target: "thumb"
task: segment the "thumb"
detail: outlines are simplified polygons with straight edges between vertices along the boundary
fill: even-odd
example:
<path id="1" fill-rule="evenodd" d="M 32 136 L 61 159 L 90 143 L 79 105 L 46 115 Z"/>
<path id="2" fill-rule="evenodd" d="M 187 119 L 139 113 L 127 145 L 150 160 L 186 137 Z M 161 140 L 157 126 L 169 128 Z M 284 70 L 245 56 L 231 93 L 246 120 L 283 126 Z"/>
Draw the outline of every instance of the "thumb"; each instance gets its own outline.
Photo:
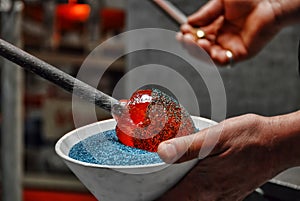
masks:
<path id="1" fill-rule="evenodd" d="M 157 150 L 158 154 L 163 161 L 170 164 L 176 162 L 183 162 L 183 161 L 195 158 L 198 156 L 197 151 L 198 147 L 191 147 L 192 144 L 195 144 L 194 139 L 197 135 L 193 134 L 192 135 L 181 137 L 176 138 L 160 143 Z"/>
<path id="2" fill-rule="evenodd" d="M 157 153 L 163 161 L 170 164 L 175 162 L 178 163 L 187 161 L 193 159 L 197 158 L 202 159 L 208 156 L 213 155 L 220 152 L 221 147 L 222 148 L 221 144 L 219 140 L 222 130 L 222 126 L 212 126 L 212 127 L 204 129 L 195 134 L 193 134 L 186 136 L 175 138 L 162 142 L 158 147 Z"/>
<path id="3" fill-rule="evenodd" d="M 202 7 L 196 12 L 190 16 L 188 18 L 188 23 L 195 26 L 206 26 L 210 24 L 220 16 L 222 15 L 224 9 L 223 8 L 224 5 L 223 4 L 221 0 L 212 0 L 210 1 Z"/>

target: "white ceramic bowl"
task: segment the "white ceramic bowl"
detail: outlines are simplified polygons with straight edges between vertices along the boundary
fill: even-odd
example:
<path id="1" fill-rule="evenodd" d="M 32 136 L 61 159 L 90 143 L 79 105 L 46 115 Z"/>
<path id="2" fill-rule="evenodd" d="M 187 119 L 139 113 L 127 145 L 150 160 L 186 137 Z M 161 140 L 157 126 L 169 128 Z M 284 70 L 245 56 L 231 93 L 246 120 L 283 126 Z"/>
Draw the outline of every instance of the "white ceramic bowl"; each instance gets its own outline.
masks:
<path id="1" fill-rule="evenodd" d="M 156 199 L 174 185 L 197 163 L 196 159 L 184 163 L 168 165 L 164 163 L 148 165 L 124 166 L 113 166 L 92 164 L 72 159 L 68 155 L 71 148 L 80 141 L 88 137 L 104 131 L 114 129 L 116 125 L 115 119 L 111 119 L 91 124 L 74 130 L 73 130 L 62 137 L 56 144 L 55 148 L 56 152 L 79 179 L 99 201 L 150 201 Z M 196 127 L 202 129 L 216 124 L 216 122 L 199 117 L 192 117 Z"/>

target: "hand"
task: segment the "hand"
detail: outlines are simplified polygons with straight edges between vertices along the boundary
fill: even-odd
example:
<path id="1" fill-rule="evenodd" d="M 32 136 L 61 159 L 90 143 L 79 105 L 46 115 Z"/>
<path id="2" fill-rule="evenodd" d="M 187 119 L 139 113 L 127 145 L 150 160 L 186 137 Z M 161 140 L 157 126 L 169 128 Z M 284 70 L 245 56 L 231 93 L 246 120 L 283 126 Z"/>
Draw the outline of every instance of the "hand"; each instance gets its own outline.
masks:
<path id="1" fill-rule="evenodd" d="M 214 61 L 222 65 L 228 64 L 229 59 L 226 55 L 226 51 L 229 50 L 232 52 L 234 61 L 239 61 L 247 59 L 254 55 L 264 47 L 280 29 L 282 24 L 277 21 L 278 14 L 281 10 L 280 6 L 281 4 L 275 1 L 265 0 L 258 1 L 230 0 L 211 0 L 199 10 L 188 18 L 188 24 L 183 25 L 181 28 L 182 33 L 177 36 L 178 40 L 185 42 L 187 47 L 193 43 L 207 51 L 208 53 Z M 193 27 L 200 27 L 205 32 L 207 37 L 202 39 L 197 40 L 193 35 Z M 194 55 L 195 48 L 187 48 Z"/>
<path id="2" fill-rule="evenodd" d="M 284 116 L 269 118 L 251 114 L 226 120 L 215 126 L 201 131 L 195 134 L 166 141 L 160 144 L 158 149 L 158 153 L 163 160 L 169 163 L 180 158 L 177 162 L 185 161 L 193 158 L 197 158 L 201 149 L 209 148 L 209 143 L 203 143 L 205 138 L 212 136 L 220 135 L 218 142 L 209 155 L 203 159 L 185 176 L 182 181 L 158 200 L 170 200 L 191 201 L 212 201 L 223 200 L 234 201 L 243 199 L 257 188 L 280 172 L 292 166 L 299 165 L 299 126 L 291 128 L 299 119 L 299 112 L 297 118 Z M 298 133 L 292 137 L 289 133 Z M 290 150 L 297 150 L 296 154 Z M 289 120 L 295 119 L 294 123 Z M 290 161 L 289 156 L 294 159 Z M 294 163 L 295 159 L 297 159 L 297 163 Z M 169 145 L 170 150 L 166 145 Z"/>

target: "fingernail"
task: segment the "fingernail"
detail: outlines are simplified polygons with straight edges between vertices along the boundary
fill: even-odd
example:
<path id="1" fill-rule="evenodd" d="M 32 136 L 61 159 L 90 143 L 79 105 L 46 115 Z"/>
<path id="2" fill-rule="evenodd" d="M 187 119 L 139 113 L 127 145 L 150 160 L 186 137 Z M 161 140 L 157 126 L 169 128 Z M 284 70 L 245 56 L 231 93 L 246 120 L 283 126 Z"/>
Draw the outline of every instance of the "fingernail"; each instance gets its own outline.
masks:
<path id="1" fill-rule="evenodd" d="M 176 35 L 176 39 L 179 40 L 181 40 L 183 36 L 184 35 L 180 32 L 179 31 Z"/>
<path id="2" fill-rule="evenodd" d="M 178 154 L 176 148 L 172 143 L 168 142 L 164 142 L 160 144 L 158 148 L 158 153 L 159 155 L 162 159 L 163 160 L 167 163 L 171 163 L 176 161 L 178 156 Z"/>
<path id="3" fill-rule="evenodd" d="M 211 52 L 211 56 L 212 58 L 216 58 L 218 53 L 217 52 L 215 49 L 212 49 Z"/>
<path id="4" fill-rule="evenodd" d="M 193 35 L 191 34 L 186 34 L 182 37 L 184 37 L 184 39 L 190 41 L 194 41 L 195 39 Z"/>

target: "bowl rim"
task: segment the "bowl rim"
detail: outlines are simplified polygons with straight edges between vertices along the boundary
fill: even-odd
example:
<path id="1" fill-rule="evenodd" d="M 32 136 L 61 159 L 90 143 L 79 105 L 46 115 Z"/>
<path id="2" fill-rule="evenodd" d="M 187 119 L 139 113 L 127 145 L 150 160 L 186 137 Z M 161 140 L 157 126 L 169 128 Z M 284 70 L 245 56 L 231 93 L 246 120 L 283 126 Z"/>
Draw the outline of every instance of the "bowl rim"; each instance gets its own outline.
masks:
<path id="1" fill-rule="evenodd" d="M 55 147 L 55 151 L 58 155 L 60 157 L 66 161 L 86 167 L 98 168 L 117 169 L 122 169 L 151 168 L 167 166 L 171 165 L 164 162 L 160 163 L 141 165 L 106 165 L 96 164 L 80 161 L 72 158 L 62 152 L 61 147 L 61 146 L 65 139 L 78 132 L 78 131 L 86 129 L 86 128 L 95 126 L 95 125 L 108 123 L 115 122 L 115 119 L 111 118 L 113 119 L 109 119 L 89 124 L 75 129 L 69 132 L 64 135 L 56 142 Z M 209 124 L 212 126 L 218 124 L 215 121 L 201 117 L 195 116 L 191 116 L 193 120 L 200 120 Z"/>

